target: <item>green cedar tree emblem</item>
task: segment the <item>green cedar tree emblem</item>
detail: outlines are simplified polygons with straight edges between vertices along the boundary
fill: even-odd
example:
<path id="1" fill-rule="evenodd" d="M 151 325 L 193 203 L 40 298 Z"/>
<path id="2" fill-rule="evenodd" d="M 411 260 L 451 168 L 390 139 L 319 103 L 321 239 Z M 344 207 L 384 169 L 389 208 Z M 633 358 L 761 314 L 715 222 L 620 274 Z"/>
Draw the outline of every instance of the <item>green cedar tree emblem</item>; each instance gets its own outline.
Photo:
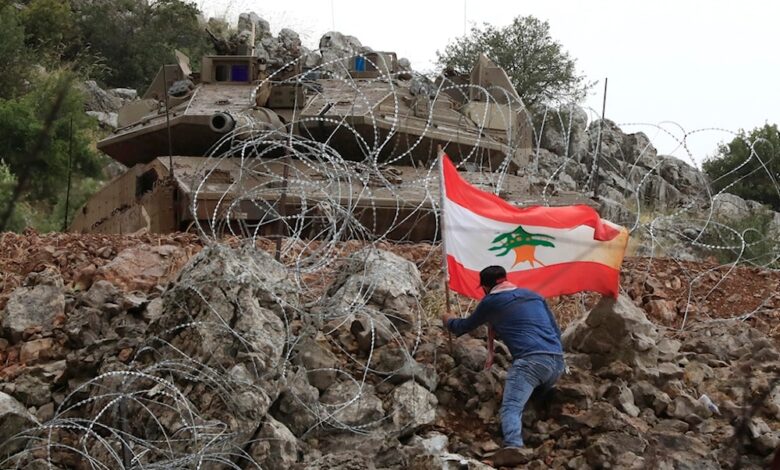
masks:
<path id="1" fill-rule="evenodd" d="M 535 256 L 535 250 L 537 246 L 552 247 L 556 247 L 550 240 L 556 239 L 550 235 L 542 234 L 535 234 L 527 232 L 522 226 L 518 226 L 514 231 L 501 234 L 496 237 L 492 243 L 498 246 L 494 246 L 488 249 L 492 251 L 504 250 L 496 256 L 506 256 L 511 250 L 515 255 L 515 261 L 512 267 L 523 262 L 529 262 L 532 268 L 535 267 L 534 263 L 544 266 Z"/>

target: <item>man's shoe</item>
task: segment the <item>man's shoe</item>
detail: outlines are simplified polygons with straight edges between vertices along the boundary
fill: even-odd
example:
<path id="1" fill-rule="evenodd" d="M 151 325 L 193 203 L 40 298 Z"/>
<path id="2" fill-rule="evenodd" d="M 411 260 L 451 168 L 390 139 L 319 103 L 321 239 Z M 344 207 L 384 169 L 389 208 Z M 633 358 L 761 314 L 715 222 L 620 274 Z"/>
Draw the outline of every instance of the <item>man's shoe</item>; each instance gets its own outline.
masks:
<path id="1" fill-rule="evenodd" d="M 533 459 L 534 453 L 533 449 L 531 449 L 524 447 L 504 447 L 496 452 L 492 457 L 493 466 L 499 467 L 503 466 L 508 467 L 520 465 L 527 463 Z"/>

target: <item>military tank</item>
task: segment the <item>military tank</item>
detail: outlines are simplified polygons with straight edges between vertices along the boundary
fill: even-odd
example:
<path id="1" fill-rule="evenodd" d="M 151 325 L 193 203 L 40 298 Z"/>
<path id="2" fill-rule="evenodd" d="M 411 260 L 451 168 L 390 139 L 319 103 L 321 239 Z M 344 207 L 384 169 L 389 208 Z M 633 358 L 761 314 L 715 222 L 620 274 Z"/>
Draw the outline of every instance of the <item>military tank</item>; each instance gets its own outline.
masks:
<path id="1" fill-rule="evenodd" d="M 438 177 L 434 167 L 439 146 L 463 169 L 466 179 L 517 203 L 540 202 L 531 193 L 525 174 L 533 142 L 529 116 L 503 69 L 481 55 L 470 74 L 444 73 L 435 82 L 400 68 L 395 52 L 367 52 L 340 59 L 328 67 L 304 68 L 301 60 L 272 65 L 254 54 L 203 56 L 198 73 L 191 69 L 189 58 L 177 51 L 175 64 L 163 65 L 141 99 L 120 109 L 117 130 L 97 144 L 98 148 L 129 169 L 102 188 L 77 213 L 69 230 L 80 232 L 129 233 L 144 229 L 156 233 L 198 229 L 214 233 L 222 229 L 249 235 L 282 233 L 313 237 L 325 230 L 394 239 L 433 240 L 438 235 L 435 211 L 438 195 Z M 568 204 L 574 199 L 558 196 L 555 204 Z M 334 216 L 348 226 L 334 227 Z"/>

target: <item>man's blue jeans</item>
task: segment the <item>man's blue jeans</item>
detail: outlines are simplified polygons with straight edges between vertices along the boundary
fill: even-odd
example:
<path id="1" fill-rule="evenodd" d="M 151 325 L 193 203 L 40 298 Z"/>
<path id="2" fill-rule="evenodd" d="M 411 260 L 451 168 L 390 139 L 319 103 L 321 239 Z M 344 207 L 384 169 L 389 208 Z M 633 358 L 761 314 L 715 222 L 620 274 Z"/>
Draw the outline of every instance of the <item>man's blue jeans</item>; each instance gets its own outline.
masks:
<path id="1" fill-rule="evenodd" d="M 533 354 L 513 361 L 512 365 L 507 373 L 502 404 L 500 412 L 502 429 L 505 447 L 523 447 L 522 434 L 522 414 L 525 406 L 534 389 L 540 386 L 544 393 L 552 388 L 565 369 L 563 356 L 550 354 Z"/>

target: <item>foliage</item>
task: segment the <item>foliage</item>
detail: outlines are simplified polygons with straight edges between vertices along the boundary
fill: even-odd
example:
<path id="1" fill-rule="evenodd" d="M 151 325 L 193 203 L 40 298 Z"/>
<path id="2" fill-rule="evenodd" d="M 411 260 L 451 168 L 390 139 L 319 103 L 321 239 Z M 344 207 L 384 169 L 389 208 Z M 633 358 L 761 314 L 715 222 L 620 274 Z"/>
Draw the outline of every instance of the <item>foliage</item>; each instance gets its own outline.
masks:
<path id="1" fill-rule="evenodd" d="M 21 22 L 24 28 L 26 45 L 38 50 L 49 51 L 75 47 L 78 39 L 78 31 L 75 15 L 68 0 L 32 0 L 21 12 Z"/>
<path id="2" fill-rule="evenodd" d="M 736 261 L 746 264 L 776 268 L 780 267 L 780 263 L 777 258 L 778 254 L 777 235 L 771 232 L 773 216 L 769 210 L 752 213 L 738 220 L 724 220 L 719 223 L 713 223 L 709 225 L 702 235 L 700 242 L 715 247 L 711 253 L 722 263 L 732 263 Z"/>
<path id="3" fill-rule="evenodd" d="M 780 134 L 776 124 L 766 124 L 747 133 L 743 131 L 729 143 L 719 147 L 718 154 L 703 163 L 703 169 L 712 181 L 713 189 L 718 192 L 723 190 L 749 200 L 753 200 L 769 205 L 776 211 L 780 211 L 780 156 Z"/>
<path id="4" fill-rule="evenodd" d="M 449 67 L 461 72 L 469 71 L 480 53 L 484 53 L 499 65 L 504 68 L 518 93 L 529 106 L 557 101 L 576 101 L 584 98 L 590 85 L 586 81 L 584 76 L 576 73 L 575 62 L 557 41 L 551 37 L 549 23 L 530 16 L 521 16 L 515 18 L 509 26 L 498 28 L 485 23 L 482 28 L 473 27 L 469 35 L 458 38 L 446 46 L 443 52 L 437 51 L 437 62 L 444 67 Z"/>
<path id="5" fill-rule="evenodd" d="M 19 20 L 16 10 L 13 6 L 5 6 L 0 11 L 0 55 L 3 61 L 3 72 L 0 76 L 0 99 L 13 96 L 24 88 L 24 79 L 30 66 L 28 52 L 25 46 L 25 34 L 24 29 Z"/>
<path id="6" fill-rule="evenodd" d="M 67 180 L 69 155 L 72 151 L 72 174 L 93 177 L 100 174 L 101 167 L 99 158 L 91 147 L 91 132 L 94 127 L 92 119 L 83 112 L 83 97 L 73 86 L 69 87 L 58 114 L 53 122 L 48 136 L 44 136 L 44 124 L 63 80 L 68 80 L 66 71 L 34 78 L 30 93 L 19 97 L 0 101 L 0 156 L 13 174 L 19 175 L 21 171 L 32 171 L 27 197 L 31 200 L 54 203 L 64 195 Z M 43 149 L 43 153 L 33 160 L 36 147 Z M 71 121 L 73 126 L 72 149 L 71 142 Z"/>
<path id="7" fill-rule="evenodd" d="M 145 0 L 83 0 L 78 7 L 78 24 L 82 34 L 84 43 L 90 46 L 93 52 L 102 56 L 110 70 L 104 78 L 106 85 L 116 87 L 131 87 L 141 90 L 150 83 L 161 66 L 172 61 L 173 49 L 178 49 L 196 60 L 212 50 L 199 20 L 200 12 L 195 4 L 179 0 L 160 0 L 153 2 Z"/>
<path id="8" fill-rule="evenodd" d="M 4 161 L 0 160 L 0 211 L 4 211 L 10 202 L 12 194 L 17 183 L 16 178 Z M 24 228 L 26 224 L 19 207 L 14 208 L 6 228 L 8 230 L 15 231 L 19 231 Z"/>

